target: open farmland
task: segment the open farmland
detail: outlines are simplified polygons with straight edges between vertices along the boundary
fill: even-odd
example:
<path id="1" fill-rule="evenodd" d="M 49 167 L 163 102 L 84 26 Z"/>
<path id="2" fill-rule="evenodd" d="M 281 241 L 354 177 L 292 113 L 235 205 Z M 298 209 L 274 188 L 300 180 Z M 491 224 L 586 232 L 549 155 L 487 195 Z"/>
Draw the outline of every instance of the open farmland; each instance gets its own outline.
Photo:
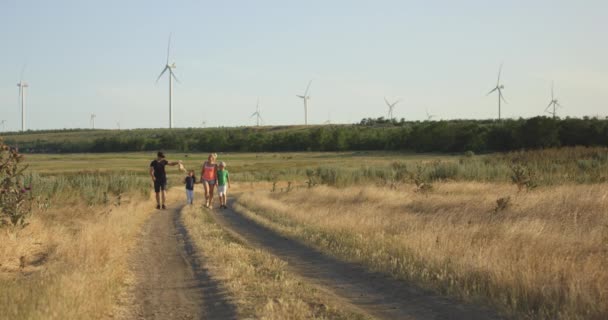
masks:
<path id="1" fill-rule="evenodd" d="M 384 152 L 300 153 L 219 153 L 219 160 L 227 162 L 233 181 L 229 211 L 201 209 L 201 187 L 197 186 L 195 207 L 185 207 L 180 185 L 182 174 L 172 167 L 170 171 L 169 211 L 155 211 L 149 196 L 148 166 L 154 153 L 66 154 L 27 154 L 25 177 L 31 182 L 35 205 L 25 227 L 3 231 L 2 258 L 0 262 L 2 313 L 25 319 L 38 319 L 43 312 L 53 319 L 76 318 L 155 318 L 171 308 L 180 314 L 196 317 L 272 318 L 389 319 L 407 317 L 423 319 L 452 315 L 458 318 L 603 319 L 608 314 L 606 302 L 608 247 L 607 177 L 608 151 L 602 148 L 575 148 L 487 155 L 449 155 Z M 161 297 L 154 297 L 156 280 L 197 283 L 203 290 L 173 288 Z M 187 168 L 199 169 L 206 153 L 168 153 L 168 160 L 182 160 Z M 97 286 L 96 294 L 80 295 L 81 286 Z M 79 308 L 64 303 L 77 295 Z"/>

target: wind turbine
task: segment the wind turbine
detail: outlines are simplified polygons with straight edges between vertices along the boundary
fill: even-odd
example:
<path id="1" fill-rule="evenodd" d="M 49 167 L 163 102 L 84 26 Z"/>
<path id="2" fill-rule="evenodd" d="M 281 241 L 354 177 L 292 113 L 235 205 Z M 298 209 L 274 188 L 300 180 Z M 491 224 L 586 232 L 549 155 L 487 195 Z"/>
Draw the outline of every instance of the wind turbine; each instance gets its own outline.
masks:
<path id="1" fill-rule="evenodd" d="M 310 96 L 308 94 L 312 81 L 313 80 L 310 80 L 306 89 L 304 95 L 297 95 L 297 97 L 301 98 L 303 101 L 304 105 L 305 121 L 305 125 L 309 124 L 308 123 L 307 121 L 308 113 L 308 101 L 310 98 Z"/>
<path id="2" fill-rule="evenodd" d="M 388 119 L 391 120 L 393 119 L 393 114 L 395 106 L 402 100 L 397 100 L 393 102 L 392 103 L 388 101 L 386 97 L 384 97 L 384 100 L 389 109 L 388 112 Z"/>
<path id="3" fill-rule="evenodd" d="M 260 126 L 260 122 L 262 119 L 260 111 L 260 107 L 259 98 L 257 101 L 256 108 L 256 112 L 253 113 L 250 118 L 256 117 L 256 122 L 258 128 Z"/>
<path id="4" fill-rule="evenodd" d="M 95 121 L 96 115 L 92 113 L 90 116 L 90 124 L 93 130 L 94 128 L 95 130 Z"/>
<path id="5" fill-rule="evenodd" d="M 330 125 L 331 123 L 331 115 L 329 111 L 328 113 L 328 119 L 323 123 L 326 125 Z"/>
<path id="6" fill-rule="evenodd" d="M 435 115 L 430 114 L 428 110 L 428 108 L 426 108 L 426 111 L 427 121 L 431 121 L 433 117 L 434 119 Z"/>
<path id="7" fill-rule="evenodd" d="M 116 125 L 117 123 L 117 129 L 120 130 L 121 130 L 121 128 L 120 121 L 117 121 Z"/>
<path id="8" fill-rule="evenodd" d="M 2 131 L 5 131 L 5 126 L 6 120 L 0 120 L 0 124 L 2 127 Z"/>
<path id="9" fill-rule="evenodd" d="M 206 124 L 206 121 L 202 121 L 201 123 L 201 127 L 204 128 L 205 128 Z"/>
<path id="10" fill-rule="evenodd" d="M 157 84 L 159 80 L 168 69 L 169 73 L 169 128 L 173 128 L 173 109 L 172 105 L 173 87 L 173 78 L 179 83 L 178 79 L 172 70 L 176 68 L 176 64 L 174 62 L 170 64 L 169 61 L 170 56 L 171 34 L 169 37 L 167 52 L 167 57 L 166 64 L 164 68 L 156 80 Z"/>
<path id="11" fill-rule="evenodd" d="M 562 106 L 555 97 L 554 94 L 554 84 L 552 81 L 551 88 L 551 100 L 547 107 L 546 106 L 545 112 L 546 112 L 552 115 L 553 119 L 557 118 L 556 117 L 556 109 L 562 107 Z M 552 111 L 550 111 L 550 108 L 552 108 Z"/>
<path id="12" fill-rule="evenodd" d="M 495 88 L 490 91 L 487 95 L 489 95 L 496 91 L 498 92 L 498 120 L 501 120 L 501 100 L 506 103 L 506 101 L 502 93 L 504 89 L 504 84 L 503 86 L 500 82 L 501 73 L 502 69 L 502 63 L 499 68 L 498 78 L 497 83 Z"/>
<path id="13" fill-rule="evenodd" d="M 19 96 L 21 104 L 21 121 L 22 119 L 21 131 L 25 131 L 25 104 L 26 90 L 29 86 L 29 84 L 24 81 L 23 78 L 25 67 L 25 65 L 24 65 L 21 72 L 20 82 L 16 84 L 19 88 Z"/>

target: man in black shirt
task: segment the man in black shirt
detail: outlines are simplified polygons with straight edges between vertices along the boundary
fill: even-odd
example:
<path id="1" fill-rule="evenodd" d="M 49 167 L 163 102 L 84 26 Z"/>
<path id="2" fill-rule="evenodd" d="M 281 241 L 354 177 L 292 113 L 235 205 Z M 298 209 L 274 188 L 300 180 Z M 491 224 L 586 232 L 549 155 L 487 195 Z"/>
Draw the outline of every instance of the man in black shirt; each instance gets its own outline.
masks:
<path id="1" fill-rule="evenodd" d="M 166 165 L 173 166 L 177 165 L 181 163 L 180 161 L 174 162 L 170 162 L 165 159 L 164 153 L 159 151 L 157 154 L 157 159 L 151 162 L 149 172 L 152 179 L 154 183 L 154 188 L 156 195 L 157 209 L 161 209 L 161 191 L 162 193 L 162 209 L 166 209 L 165 202 L 166 196 L 166 192 L 167 180 L 165 168 Z"/>

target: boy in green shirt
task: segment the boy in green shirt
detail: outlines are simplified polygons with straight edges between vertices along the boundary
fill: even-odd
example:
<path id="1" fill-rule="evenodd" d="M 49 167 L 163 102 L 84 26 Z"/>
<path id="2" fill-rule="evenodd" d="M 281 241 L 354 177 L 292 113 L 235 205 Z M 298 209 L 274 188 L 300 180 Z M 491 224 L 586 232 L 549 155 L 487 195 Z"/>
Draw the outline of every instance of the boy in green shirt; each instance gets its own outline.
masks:
<path id="1" fill-rule="evenodd" d="M 217 175 L 218 191 L 220 199 L 220 208 L 227 209 L 226 202 L 226 198 L 228 189 L 230 186 L 229 172 L 225 169 L 227 164 L 223 161 L 219 163 L 219 170 L 217 171 Z"/>

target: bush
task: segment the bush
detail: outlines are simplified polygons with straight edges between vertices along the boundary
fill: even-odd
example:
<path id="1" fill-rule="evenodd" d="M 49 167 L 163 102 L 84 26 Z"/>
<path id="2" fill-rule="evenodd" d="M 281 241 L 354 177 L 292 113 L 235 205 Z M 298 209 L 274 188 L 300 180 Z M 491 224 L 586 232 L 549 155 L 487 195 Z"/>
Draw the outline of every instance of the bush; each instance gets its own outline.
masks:
<path id="1" fill-rule="evenodd" d="M 0 139 L 0 227 L 8 225 L 17 226 L 24 226 L 26 217 L 31 213 L 31 207 L 30 186 L 25 186 L 23 172 L 28 167 L 22 164 L 24 158 L 16 149 L 12 148 L 5 144 Z"/>

